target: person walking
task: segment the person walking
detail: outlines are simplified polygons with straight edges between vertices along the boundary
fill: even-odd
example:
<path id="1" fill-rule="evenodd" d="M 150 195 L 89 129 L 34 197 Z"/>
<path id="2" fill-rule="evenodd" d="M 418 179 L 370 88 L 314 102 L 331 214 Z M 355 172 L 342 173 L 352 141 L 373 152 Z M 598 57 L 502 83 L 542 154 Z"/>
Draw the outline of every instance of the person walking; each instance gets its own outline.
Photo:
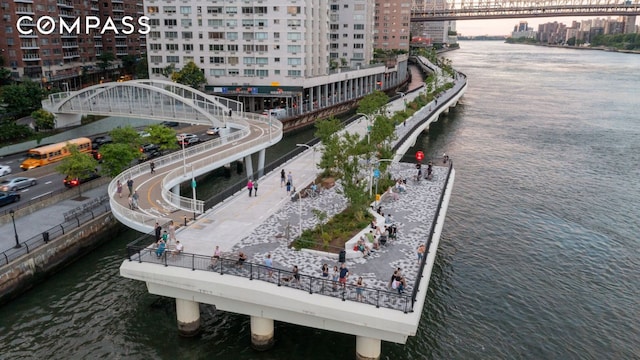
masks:
<path id="1" fill-rule="evenodd" d="M 136 189 L 134 192 L 132 196 L 132 201 L 133 209 L 138 209 L 138 204 L 139 196 Z"/>
<path id="2" fill-rule="evenodd" d="M 257 197 L 258 187 L 258 182 L 257 180 L 253 182 L 254 196 Z"/>
<path id="3" fill-rule="evenodd" d="M 280 187 L 282 188 L 284 184 L 285 186 L 286 180 L 286 174 L 284 169 L 282 169 L 280 173 Z"/>
<path id="4" fill-rule="evenodd" d="M 418 265 L 419 265 L 424 256 L 424 255 L 426 248 L 425 244 L 421 244 L 417 249 L 417 255 Z"/>
<path id="5" fill-rule="evenodd" d="M 117 182 L 117 193 L 119 198 L 121 198 L 122 194 L 122 187 L 123 187 L 121 182 L 119 179 Z"/>
<path id="6" fill-rule="evenodd" d="M 132 179 L 130 177 L 127 182 L 127 186 L 129 191 L 129 196 L 132 196 L 133 192 L 133 185 L 134 183 Z"/>
<path id="7" fill-rule="evenodd" d="M 151 160 L 150 167 L 150 173 L 153 174 L 155 173 L 155 163 L 152 161 Z"/>
<path id="8" fill-rule="evenodd" d="M 291 191 L 291 184 L 288 180 L 286 183 L 286 189 L 287 195 L 290 195 Z"/>
<path id="9" fill-rule="evenodd" d="M 252 181 L 253 180 L 249 179 L 247 184 L 247 188 L 249 193 L 249 197 L 253 196 L 252 195 L 253 187 L 254 186 Z"/>

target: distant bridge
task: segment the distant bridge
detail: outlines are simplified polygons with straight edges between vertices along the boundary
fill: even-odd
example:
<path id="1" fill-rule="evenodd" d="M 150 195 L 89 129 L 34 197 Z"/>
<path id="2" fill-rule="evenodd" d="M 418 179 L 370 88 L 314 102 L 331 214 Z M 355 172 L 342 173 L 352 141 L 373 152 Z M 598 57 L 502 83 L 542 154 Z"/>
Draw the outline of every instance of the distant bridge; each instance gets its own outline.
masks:
<path id="1" fill-rule="evenodd" d="M 640 0 L 452 0 L 445 3 L 443 0 L 424 2 L 420 0 L 414 0 L 411 22 L 427 22 L 452 20 L 492 19 L 511 18 L 553 17 L 572 16 L 631 16 L 640 14 Z"/>

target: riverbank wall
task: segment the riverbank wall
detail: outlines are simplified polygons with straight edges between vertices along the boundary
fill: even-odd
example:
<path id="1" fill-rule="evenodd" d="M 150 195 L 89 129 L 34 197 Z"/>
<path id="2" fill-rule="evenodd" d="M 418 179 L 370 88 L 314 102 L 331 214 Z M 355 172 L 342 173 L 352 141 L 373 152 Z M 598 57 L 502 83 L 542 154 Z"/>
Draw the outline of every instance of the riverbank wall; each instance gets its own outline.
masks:
<path id="1" fill-rule="evenodd" d="M 45 280 L 49 277 L 94 249 L 105 241 L 124 230 L 124 226 L 119 223 L 111 213 L 107 212 L 80 227 L 73 230 L 24 255 L 20 258 L 0 268 L 0 306 L 28 290 L 36 284 Z"/>

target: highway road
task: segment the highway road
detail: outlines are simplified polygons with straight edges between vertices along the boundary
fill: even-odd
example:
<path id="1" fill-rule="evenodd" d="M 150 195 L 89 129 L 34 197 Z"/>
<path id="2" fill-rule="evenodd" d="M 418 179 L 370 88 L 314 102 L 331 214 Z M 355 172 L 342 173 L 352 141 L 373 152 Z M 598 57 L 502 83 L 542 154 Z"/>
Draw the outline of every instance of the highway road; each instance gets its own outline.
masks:
<path id="1" fill-rule="evenodd" d="M 16 191 L 21 195 L 21 201 L 0 207 L 0 212 L 8 211 L 14 208 L 21 207 L 28 201 L 35 201 L 52 193 L 60 190 L 65 189 L 63 182 L 65 176 L 56 172 L 56 163 L 25 171 L 24 172 L 19 166 L 26 157 L 26 153 L 10 155 L 0 158 L 0 164 L 10 166 L 12 170 L 10 174 L 0 177 L 0 181 L 19 176 L 34 178 L 37 180 L 37 185 Z M 206 134 L 207 126 L 198 125 L 192 126 L 186 125 L 182 125 L 174 128 L 177 133 L 192 133 L 197 135 L 203 141 L 210 140 L 218 136 L 211 136 Z M 92 138 L 105 134 L 95 134 L 88 137 Z M 145 129 L 142 126 L 139 130 Z M 71 189 L 66 190 L 71 191 Z"/>

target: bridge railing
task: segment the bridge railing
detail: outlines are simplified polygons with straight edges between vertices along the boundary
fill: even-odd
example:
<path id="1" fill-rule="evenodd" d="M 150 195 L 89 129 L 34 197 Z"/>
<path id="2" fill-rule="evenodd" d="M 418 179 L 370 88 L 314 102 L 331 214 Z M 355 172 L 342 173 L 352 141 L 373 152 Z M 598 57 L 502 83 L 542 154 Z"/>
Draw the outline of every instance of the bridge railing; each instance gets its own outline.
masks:
<path id="1" fill-rule="evenodd" d="M 181 196 L 171 191 L 169 184 L 174 183 L 176 179 L 188 177 L 188 173 L 183 169 L 178 168 L 168 173 L 162 180 L 162 196 L 164 200 L 171 203 L 183 210 L 195 212 L 200 214 L 204 212 L 205 202 L 201 200 L 192 201 L 193 199 L 185 196 Z M 205 167 L 216 163 L 222 161 L 226 162 L 242 153 L 266 142 L 271 142 L 273 139 L 267 139 L 263 136 L 218 152 L 203 159 L 197 160 L 190 163 L 194 169 Z M 233 116 L 235 125 L 245 124 L 246 128 L 234 136 L 218 139 L 190 148 L 194 155 L 214 148 L 219 147 L 249 135 L 249 123 L 242 118 Z M 268 123 L 272 132 L 272 138 L 279 138 L 282 134 L 283 125 L 278 119 L 270 119 L 262 115 L 247 113 L 241 115 L 254 121 Z"/>
<path id="2" fill-rule="evenodd" d="M 352 279 L 343 287 L 338 282 L 331 279 L 301 274 L 296 277 L 292 271 L 269 267 L 259 264 L 246 261 L 241 263 L 236 259 L 223 257 L 216 259 L 207 256 L 190 253 L 183 253 L 175 254 L 168 250 L 159 252 L 153 244 L 145 246 L 154 240 L 149 234 L 145 234 L 127 246 L 127 257 L 129 261 L 135 261 L 190 269 L 194 271 L 206 271 L 223 275 L 227 274 L 247 278 L 251 280 L 267 282 L 279 287 L 285 286 L 312 294 L 317 294 L 340 299 L 344 301 L 354 301 L 373 306 L 396 310 L 408 313 L 413 311 L 411 296 L 392 291 L 367 287 L 363 286 L 359 288 Z"/>

